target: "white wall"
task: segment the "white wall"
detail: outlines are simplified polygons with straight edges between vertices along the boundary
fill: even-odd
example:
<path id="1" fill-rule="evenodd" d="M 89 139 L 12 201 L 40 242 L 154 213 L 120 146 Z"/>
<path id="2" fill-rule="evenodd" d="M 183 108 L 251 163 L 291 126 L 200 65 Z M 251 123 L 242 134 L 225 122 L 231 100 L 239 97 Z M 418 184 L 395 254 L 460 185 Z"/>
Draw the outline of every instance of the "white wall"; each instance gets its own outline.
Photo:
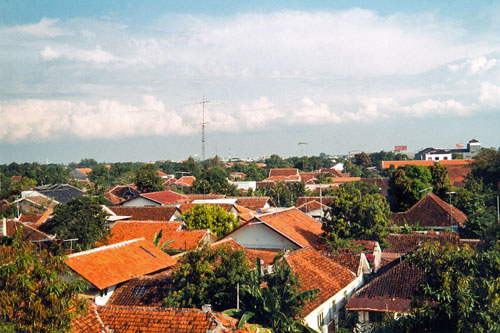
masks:
<path id="1" fill-rule="evenodd" d="M 285 249 L 287 248 L 298 249 L 298 246 L 279 234 L 262 223 L 257 222 L 257 224 L 253 224 L 250 226 L 246 225 L 240 228 L 230 235 L 232 239 L 245 248 L 268 249 Z"/>
<path id="2" fill-rule="evenodd" d="M 150 200 L 146 199 L 142 197 L 137 197 L 135 198 L 123 203 L 122 206 L 128 207 L 135 206 L 160 206 L 160 204 Z"/>
<path id="3" fill-rule="evenodd" d="M 448 154 L 425 154 L 425 160 L 431 160 L 435 161 L 437 157 L 438 159 L 436 160 L 451 160 L 452 158 L 452 154 L 450 153 L 446 153 Z"/>
<path id="4" fill-rule="evenodd" d="M 354 280 L 343 289 L 330 298 L 320 306 L 318 307 L 304 318 L 305 323 L 310 327 L 320 332 L 326 332 L 327 326 L 333 321 L 338 320 L 339 312 L 345 305 L 353 293 L 364 284 L 364 275 L 362 274 Z M 318 315 L 323 311 L 324 323 L 325 325 L 322 327 L 318 327 Z M 345 293 L 348 296 L 345 299 Z M 332 307 L 335 305 L 335 308 Z"/>
<path id="5" fill-rule="evenodd" d="M 112 286 L 107 288 L 107 294 L 101 297 L 99 293 L 95 298 L 95 301 L 96 305 L 105 305 L 110 298 L 116 288 L 116 285 Z"/>

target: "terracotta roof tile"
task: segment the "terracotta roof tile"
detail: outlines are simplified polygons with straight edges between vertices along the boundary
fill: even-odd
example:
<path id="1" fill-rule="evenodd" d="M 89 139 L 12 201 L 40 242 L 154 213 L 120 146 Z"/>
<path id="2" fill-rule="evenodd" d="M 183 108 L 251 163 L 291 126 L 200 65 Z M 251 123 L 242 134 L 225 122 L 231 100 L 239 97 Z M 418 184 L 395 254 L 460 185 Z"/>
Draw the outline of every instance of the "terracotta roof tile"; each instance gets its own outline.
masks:
<path id="1" fill-rule="evenodd" d="M 296 207 L 300 207 L 301 206 L 307 202 L 310 202 L 315 201 L 319 202 L 321 201 L 324 205 L 328 205 L 332 203 L 334 198 L 332 197 L 328 197 L 324 196 L 320 198 L 319 196 L 313 196 L 309 197 L 298 197 L 295 204 Z"/>
<path id="2" fill-rule="evenodd" d="M 74 319 L 71 323 L 72 327 L 72 331 L 75 333 L 82 333 L 99 332 L 112 333 L 112 331 L 107 328 L 102 321 L 97 312 L 97 307 L 94 302 L 88 301 L 89 305 L 88 306 L 87 312 L 83 315 Z"/>
<path id="3" fill-rule="evenodd" d="M 356 254 L 352 253 L 328 253 L 326 256 L 335 262 L 347 268 L 351 271 L 357 274 L 360 265 L 361 259 L 361 253 Z"/>
<path id="4" fill-rule="evenodd" d="M 137 239 L 77 253 L 68 256 L 66 263 L 69 267 L 98 288 L 103 289 L 129 280 L 135 276 L 149 274 L 166 268 L 175 264 L 176 261 L 151 243 L 143 239 Z"/>
<path id="5" fill-rule="evenodd" d="M 269 177 L 277 176 L 280 177 L 299 176 L 299 170 L 296 168 L 278 168 L 276 169 L 271 169 L 269 173 Z"/>
<path id="6" fill-rule="evenodd" d="M 108 305 L 123 306 L 137 306 L 160 307 L 162 306 L 164 298 L 166 298 L 169 292 L 172 288 L 172 282 L 171 277 L 165 276 L 142 276 L 140 277 L 136 277 L 116 288 L 112 295 L 106 304 Z"/>
<path id="7" fill-rule="evenodd" d="M 174 215 L 177 211 L 177 208 L 173 206 L 171 207 L 158 206 L 156 207 L 135 207 L 117 206 L 107 207 L 118 216 L 130 216 L 130 220 L 143 221 L 167 221 L 171 220 Z"/>
<path id="8" fill-rule="evenodd" d="M 6 223 L 7 235 L 10 237 L 15 237 L 19 229 L 22 227 L 22 230 L 20 236 L 20 240 L 31 242 L 41 242 L 42 244 L 46 242 L 53 242 L 54 237 L 43 232 L 31 226 L 24 224 L 20 222 L 11 220 L 7 220 Z M 0 228 L 2 222 L 0 220 Z"/>
<path id="9" fill-rule="evenodd" d="M 425 279 L 424 271 L 404 261 L 397 264 L 369 282 L 355 293 L 348 302 L 346 308 L 349 310 L 366 310 L 396 312 L 402 312 L 409 310 L 411 301 L 415 292 L 417 291 L 420 285 Z"/>
<path id="10" fill-rule="evenodd" d="M 172 191 L 166 190 L 168 191 L 163 191 L 146 193 L 142 193 L 141 196 L 155 201 L 164 205 L 179 203 L 189 201 L 191 200 L 187 197 L 181 194 Z"/>
<path id="11" fill-rule="evenodd" d="M 255 211 L 260 209 L 264 209 L 267 203 L 271 206 L 275 206 L 271 199 L 270 197 L 238 197 L 236 204 Z"/>
<path id="12" fill-rule="evenodd" d="M 185 194 L 185 196 L 192 200 L 196 200 L 215 199 L 222 199 L 226 198 L 226 195 L 222 194 Z"/>
<path id="13" fill-rule="evenodd" d="M 451 166 L 449 165 L 455 166 L 460 165 L 462 166 L 470 164 L 474 161 L 472 160 L 443 160 L 439 161 L 427 160 L 403 160 L 399 161 L 382 161 L 382 169 L 390 168 L 392 164 L 395 168 L 402 167 L 409 165 L 431 166 L 435 164 L 435 163 L 439 163 L 446 166 Z"/>
<path id="14" fill-rule="evenodd" d="M 82 173 L 87 175 L 92 172 L 92 169 L 90 168 L 77 168 L 75 169 Z"/>
<path id="15" fill-rule="evenodd" d="M 240 219 L 245 222 L 251 220 L 257 213 L 254 211 L 245 207 L 235 204 L 235 206 L 238 212 L 237 214 Z"/>
<path id="16" fill-rule="evenodd" d="M 195 181 L 197 179 L 193 176 L 184 176 L 180 178 L 174 183 L 177 185 L 191 187 Z"/>
<path id="17" fill-rule="evenodd" d="M 114 244 L 133 239 L 142 238 L 151 243 L 152 243 L 155 233 L 162 231 L 162 236 L 161 241 L 162 245 L 165 241 L 172 240 L 174 241 L 166 247 L 167 249 L 188 250 L 196 248 L 207 238 L 211 238 L 209 230 L 181 230 L 182 222 L 161 222 L 157 221 L 153 222 L 143 221 L 118 221 L 111 227 L 111 238 L 108 240 L 109 244 Z"/>
<path id="18" fill-rule="evenodd" d="M 406 221 L 408 225 L 413 226 L 418 223 L 421 227 L 451 227 L 462 226 L 467 219 L 467 216 L 457 208 L 449 205 L 434 194 L 430 193 L 420 200 L 407 211 L 400 213 L 396 213 L 392 215 L 392 219 L 395 224 L 402 226 Z"/>
<path id="19" fill-rule="evenodd" d="M 273 229 L 277 231 L 301 247 L 305 247 L 309 246 L 316 249 L 323 242 L 320 237 L 322 234 L 321 224 L 307 215 L 295 208 L 291 208 L 282 211 L 260 215 L 259 215 L 253 219 L 257 221 L 262 221 Z M 241 227 L 247 227 L 246 225 Z"/>
<path id="20" fill-rule="evenodd" d="M 277 250 L 266 250 L 258 249 L 256 250 L 243 247 L 232 239 L 230 238 L 227 238 L 220 240 L 211 244 L 211 247 L 217 248 L 221 246 L 228 246 L 234 251 L 239 250 L 243 250 L 245 253 L 249 262 L 251 268 L 255 268 L 256 260 L 258 258 L 262 260 L 261 264 L 268 265 L 272 264 L 275 257 L 281 251 Z"/>
<path id="21" fill-rule="evenodd" d="M 110 328 L 116 332 L 177 332 L 204 333 L 215 330 L 215 328 L 221 329 L 217 332 L 232 332 L 236 331 L 236 321 L 228 316 L 221 313 L 210 312 L 203 312 L 199 309 L 177 308 L 126 307 L 111 306 L 98 307 L 99 315 L 105 324 Z"/>
<path id="22" fill-rule="evenodd" d="M 383 248 L 382 257 L 387 257 L 387 254 L 391 255 L 395 258 L 410 252 L 425 242 L 438 241 L 442 245 L 451 243 L 456 245 L 459 241 L 459 237 L 457 233 L 452 232 L 426 233 L 420 233 L 417 232 L 409 234 L 389 234 L 386 239 L 386 242 L 390 245 L 384 249 Z"/>
<path id="23" fill-rule="evenodd" d="M 292 267 L 294 272 L 298 273 L 301 283 L 300 292 L 316 289 L 319 289 L 319 292 L 314 300 L 307 302 L 302 313 L 306 316 L 344 288 L 350 283 L 356 279 L 355 274 L 344 267 L 323 256 L 318 252 L 310 248 L 305 248 L 294 251 L 284 257 L 287 263 Z"/>
<path id="24" fill-rule="evenodd" d="M 465 185 L 465 181 L 468 174 L 471 172 L 472 168 L 471 168 L 467 166 L 447 166 L 448 170 L 448 177 L 450 180 L 450 184 L 455 187 L 462 187 Z"/>
<path id="25" fill-rule="evenodd" d="M 310 201 L 306 202 L 300 206 L 299 206 L 296 208 L 305 213 L 321 209 L 324 209 L 323 210 L 328 208 L 328 206 L 323 203 L 324 204 L 320 204 L 320 202 L 316 201 Z"/>

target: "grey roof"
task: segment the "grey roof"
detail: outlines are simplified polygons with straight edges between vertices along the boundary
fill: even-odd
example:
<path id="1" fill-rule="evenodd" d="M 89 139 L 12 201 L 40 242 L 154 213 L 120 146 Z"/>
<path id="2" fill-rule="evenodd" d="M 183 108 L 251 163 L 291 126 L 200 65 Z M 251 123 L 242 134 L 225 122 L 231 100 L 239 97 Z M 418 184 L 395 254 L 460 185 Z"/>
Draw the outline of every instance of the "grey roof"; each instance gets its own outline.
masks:
<path id="1" fill-rule="evenodd" d="M 53 198 L 59 202 L 64 204 L 68 202 L 74 198 L 81 196 L 85 194 L 85 192 L 78 189 L 70 185 L 66 184 L 57 184 L 53 185 L 46 185 L 35 187 L 35 190 L 45 195 Z"/>

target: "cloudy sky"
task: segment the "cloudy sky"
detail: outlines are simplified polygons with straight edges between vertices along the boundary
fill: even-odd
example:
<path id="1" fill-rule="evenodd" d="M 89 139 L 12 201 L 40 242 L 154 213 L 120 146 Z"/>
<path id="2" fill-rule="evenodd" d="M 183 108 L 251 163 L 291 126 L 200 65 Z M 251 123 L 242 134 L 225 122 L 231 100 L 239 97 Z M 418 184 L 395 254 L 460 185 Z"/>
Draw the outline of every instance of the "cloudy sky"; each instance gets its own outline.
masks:
<path id="1" fill-rule="evenodd" d="M 475 138 L 485 146 L 500 146 L 500 5 L 493 1 L 419 1 L 414 3 L 387 1 L 135 1 L 48 1 L 0 0 L 0 159 L 0 163 L 32 161 L 69 162 L 91 157 L 99 161 L 145 161 L 165 159 L 179 160 L 201 155 L 201 130 L 202 108 L 198 102 L 204 98 L 209 101 L 205 106 L 207 156 L 255 157 L 275 153 L 285 156 L 347 153 L 356 150 L 369 151 L 390 150 L 396 145 L 407 145 L 410 152 L 425 147 L 451 147 Z M 298 141 L 310 144 L 298 147 Z"/>

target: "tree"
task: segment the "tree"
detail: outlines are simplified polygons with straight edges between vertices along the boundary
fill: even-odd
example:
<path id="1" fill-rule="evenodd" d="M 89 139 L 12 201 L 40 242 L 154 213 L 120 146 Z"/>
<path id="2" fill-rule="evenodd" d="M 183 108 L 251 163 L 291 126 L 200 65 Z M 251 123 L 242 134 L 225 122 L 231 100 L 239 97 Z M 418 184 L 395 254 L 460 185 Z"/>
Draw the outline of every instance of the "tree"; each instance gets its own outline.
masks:
<path id="1" fill-rule="evenodd" d="M 102 188 L 106 188 L 110 186 L 110 168 L 109 168 L 104 165 L 100 164 L 100 165 L 93 166 L 92 171 L 89 175 L 89 180 L 94 183 L 97 187 Z"/>
<path id="2" fill-rule="evenodd" d="M 432 183 L 431 185 L 432 175 L 427 167 L 415 165 L 407 165 L 403 168 L 400 167 L 392 172 L 391 172 L 389 180 L 389 196 L 392 210 L 398 212 L 407 210 L 417 202 L 430 191 L 432 190 Z"/>
<path id="3" fill-rule="evenodd" d="M 222 246 L 216 249 L 207 247 L 188 252 L 179 260 L 179 268 L 173 273 L 172 290 L 168 295 L 164 302 L 164 306 L 171 307 L 193 307 L 198 308 L 205 304 L 210 304 L 218 311 L 224 310 L 235 306 L 237 297 L 237 284 L 244 285 L 248 283 L 250 274 L 249 263 L 243 250 L 237 250 L 233 251 L 229 246 Z"/>
<path id="4" fill-rule="evenodd" d="M 450 181 L 448 175 L 448 168 L 440 163 L 437 163 L 432 166 L 428 167 L 431 174 L 431 179 L 430 183 L 433 188 L 433 193 L 440 197 L 442 199 L 446 199 L 446 192 L 448 192 L 450 188 Z"/>
<path id="5" fill-rule="evenodd" d="M 343 240 L 350 239 L 355 239 L 372 240 L 382 242 L 389 233 L 391 223 L 389 218 L 390 214 L 389 206 L 385 198 L 378 194 L 369 194 L 361 195 L 361 191 L 354 189 L 350 191 L 345 188 L 339 188 L 323 220 L 322 228 L 326 237 L 333 249 L 336 249 L 344 245 Z"/>
<path id="6" fill-rule="evenodd" d="M 492 248 L 484 250 L 475 250 L 466 245 L 459 248 L 451 245 L 445 246 L 430 242 L 425 244 L 408 259 L 411 263 L 424 271 L 424 281 L 416 294 L 409 314 L 398 319 L 390 321 L 388 327 L 391 331 L 406 332 L 421 332 L 425 331 L 442 332 L 496 332 L 500 331 L 500 268 L 500 252 L 497 244 Z"/>
<path id="7" fill-rule="evenodd" d="M 143 164 L 136 170 L 134 182 L 140 192 L 149 192 L 160 191 L 163 189 L 161 177 L 157 174 L 156 166 L 152 164 Z"/>
<path id="8" fill-rule="evenodd" d="M 293 165 L 291 163 L 282 159 L 279 155 L 275 154 L 273 154 L 268 158 L 264 161 L 268 169 L 283 168 L 289 168 Z"/>
<path id="9" fill-rule="evenodd" d="M 500 151 L 493 149 L 484 149 L 473 159 L 475 159 L 472 165 L 472 171 L 473 176 L 477 178 L 482 180 L 485 186 L 494 189 L 498 189 L 498 183 L 500 179 Z"/>
<path id="10" fill-rule="evenodd" d="M 195 205 L 193 208 L 183 213 L 183 220 L 189 230 L 193 230 L 208 229 L 219 237 L 223 236 L 230 232 L 239 225 L 239 219 L 219 206 L 215 205 Z"/>
<path id="11" fill-rule="evenodd" d="M 21 242 L 18 237 L 8 242 L 0 243 L 0 304 L 0 331 L 33 332 L 63 332 L 71 329 L 71 320 L 85 311 L 86 302 L 77 296 L 87 288 L 83 278 L 67 279 L 62 276 L 70 276 L 71 272 L 66 268 L 63 257 L 55 256 L 47 250 L 38 251 L 32 243 Z"/>
<path id="12" fill-rule="evenodd" d="M 193 190 L 197 193 L 217 193 L 231 195 L 237 195 L 238 193 L 235 185 L 230 184 L 227 178 L 226 172 L 222 168 L 215 168 L 207 169 L 203 170 L 199 178 L 197 178 L 193 184 Z"/>
<path id="13" fill-rule="evenodd" d="M 190 156 L 187 160 L 182 162 L 180 165 L 179 169 L 184 172 L 188 172 L 193 176 L 196 178 L 199 178 L 201 174 L 201 169 L 199 165 L 194 159 L 194 158 Z"/>
<path id="14" fill-rule="evenodd" d="M 106 214 L 103 210 L 98 199 L 85 196 L 81 196 L 71 200 L 66 204 L 57 205 L 54 209 L 53 219 L 47 225 L 47 231 L 56 235 L 59 240 L 77 238 L 76 245 L 82 249 L 89 249 L 98 241 L 109 235 L 109 230 L 106 225 Z"/>
<path id="15" fill-rule="evenodd" d="M 356 154 L 354 156 L 354 164 L 358 166 L 366 167 L 370 165 L 371 165 L 371 161 L 369 155 L 363 152 L 362 153 Z"/>

